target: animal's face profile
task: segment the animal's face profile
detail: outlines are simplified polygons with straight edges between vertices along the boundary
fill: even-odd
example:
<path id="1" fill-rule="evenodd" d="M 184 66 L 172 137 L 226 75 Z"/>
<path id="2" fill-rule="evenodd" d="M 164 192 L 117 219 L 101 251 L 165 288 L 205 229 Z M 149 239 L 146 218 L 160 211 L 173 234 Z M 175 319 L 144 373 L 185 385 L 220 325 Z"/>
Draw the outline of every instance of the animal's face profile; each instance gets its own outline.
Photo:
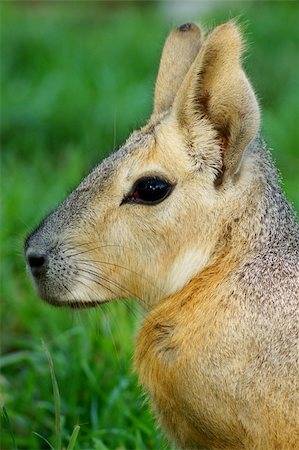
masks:
<path id="1" fill-rule="evenodd" d="M 206 181 L 210 178 L 210 190 L 213 190 L 213 176 L 200 178 L 192 167 L 192 159 L 185 154 L 183 137 L 173 135 L 173 128 L 164 123 L 155 127 L 155 133 L 136 133 L 120 151 L 94 170 L 59 208 L 47 218 L 39 230 L 29 239 L 27 254 L 41 296 L 48 300 L 58 302 L 89 302 L 105 300 L 117 297 L 139 297 L 148 301 L 168 295 L 185 283 L 185 277 L 194 275 L 187 270 L 196 270 L 206 258 L 208 229 L 207 212 L 212 201 Z M 38 267 L 39 260 L 33 260 L 44 256 L 48 260 Z M 199 209 L 203 211 L 193 220 L 193 211 Z"/>
<path id="2" fill-rule="evenodd" d="M 148 307 L 179 290 L 213 258 L 219 237 L 223 234 L 227 220 L 239 207 L 240 199 L 246 190 L 247 169 L 250 159 L 242 157 L 258 131 L 259 113 L 254 94 L 241 66 L 241 38 L 236 25 L 229 23 L 217 28 L 204 40 L 198 26 L 187 24 L 172 32 L 165 44 L 156 85 L 153 115 L 146 126 L 132 134 L 125 145 L 95 168 L 57 209 L 48 216 L 26 241 L 26 258 L 40 295 L 48 301 L 57 305 L 88 306 L 112 299 L 129 297 L 140 299 Z"/>

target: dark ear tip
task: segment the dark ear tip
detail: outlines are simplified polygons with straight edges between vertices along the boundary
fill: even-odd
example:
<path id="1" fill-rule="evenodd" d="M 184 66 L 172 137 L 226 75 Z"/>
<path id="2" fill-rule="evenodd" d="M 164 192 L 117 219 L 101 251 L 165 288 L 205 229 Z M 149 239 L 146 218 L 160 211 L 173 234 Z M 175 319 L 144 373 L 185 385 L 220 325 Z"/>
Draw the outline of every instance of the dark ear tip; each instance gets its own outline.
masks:
<path id="1" fill-rule="evenodd" d="M 181 32 L 185 32 L 191 30 L 194 24 L 190 23 L 190 22 L 183 24 L 178 27 L 178 30 Z"/>

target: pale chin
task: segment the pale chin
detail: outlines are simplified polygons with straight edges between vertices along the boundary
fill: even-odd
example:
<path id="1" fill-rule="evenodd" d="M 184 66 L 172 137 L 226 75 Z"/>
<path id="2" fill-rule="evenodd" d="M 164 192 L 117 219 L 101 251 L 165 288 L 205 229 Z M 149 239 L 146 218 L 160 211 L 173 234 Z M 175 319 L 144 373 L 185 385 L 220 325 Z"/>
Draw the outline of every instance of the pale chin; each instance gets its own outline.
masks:
<path id="1" fill-rule="evenodd" d="M 58 307 L 63 307 L 75 309 L 84 309 L 93 308 L 114 300 L 116 298 L 107 298 L 107 296 L 99 295 L 96 299 L 87 297 L 81 289 L 75 289 L 73 293 L 68 293 L 65 295 L 61 295 L 61 293 L 57 293 L 57 295 L 54 295 L 45 289 L 38 287 L 37 283 L 35 283 L 38 294 L 45 302 L 53 306 Z"/>

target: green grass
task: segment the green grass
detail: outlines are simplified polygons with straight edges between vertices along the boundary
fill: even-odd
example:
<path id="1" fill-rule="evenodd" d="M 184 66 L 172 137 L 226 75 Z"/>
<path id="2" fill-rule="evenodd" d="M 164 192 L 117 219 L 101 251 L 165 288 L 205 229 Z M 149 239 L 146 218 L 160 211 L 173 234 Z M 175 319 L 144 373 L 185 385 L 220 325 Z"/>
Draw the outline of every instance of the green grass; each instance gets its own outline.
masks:
<path id="1" fill-rule="evenodd" d="M 131 369 L 135 333 L 139 322 L 138 310 L 130 303 L 105 305 L 102 309 L 78 312 L 52 308 L 38 300 L 26 275 L 22 251 L 24 237 L 40 220 L 43 215 L 60 201 L 93 165 L 124 140 L 131 130 L 142 124 L 150 114 L 153 88 L 162 42 L 171 24 L 161 18 L 156 9 L 158 4 L 149 7 L 133 6 L 105 8 L 104 4 L 69 4 L 39 7 L 2 5 L 1 19 L 1 47 L 2 173 L 3 215 L 1 223 L 2 267 L 1 294 L 2 304 L 1 348 L 1 402 L 5 408 L 2 415 L 1 449 L 35 449 L 60 448 L 91 449 L 158 449 L 169 448 L 154 423 Z M 235 2 L 206 16 L 203 22 L 210 26 L 240 14 L 250 42 L 246 66 L 262 104 L 264 134 L 271 146 L 281 172 L 288 197 L 299 210 L 298 185 L 298 58 L 296 54 L 298 7 L 295 3 Z"/>

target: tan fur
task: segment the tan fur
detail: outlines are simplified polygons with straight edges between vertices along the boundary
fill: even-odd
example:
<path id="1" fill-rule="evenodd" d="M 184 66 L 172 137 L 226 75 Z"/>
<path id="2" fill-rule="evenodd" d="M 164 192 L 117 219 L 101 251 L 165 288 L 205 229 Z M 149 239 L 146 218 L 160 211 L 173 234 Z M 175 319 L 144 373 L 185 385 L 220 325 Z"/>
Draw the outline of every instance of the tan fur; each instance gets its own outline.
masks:
<path id="1" fill-rule="evenodd" d="M 208 37 L 196 58 L 176 97 L 175 106 L 179 120 L 183 128 L 191 128 L 195 126 L 199 116 L 204 116 L 212 122 L 222 144 L 223 158 L 221 171 L 226 169 L 226 175 L 231 175 L 237 168 L 246 147 L 256 135 L 259 127 L 259 108 L 252 89 L 242 69 L 241 64 L 242 39 L 236 26 L 232 22 L 217 27 Z"/>
<path id="2" fill-rule="evenodd" d="M 275 380 L 269 385 L 265 383 L 263 373 L 253 372 L 246 383 L 245 373 L 252 363 L 252 355 L 255 350 L 253 339 L 249 340 L 246 330 L 239 330 L 235 333 L 236 323 L 243 310 L 236 301 L 237 293 L 230 291 L 234 288 L 229 282 L 229 276 L 236 268 L 237 264 L 227 255 L 223 259 L 202 272 L 199 276 L 193 279 L 179 292 L 160 303 L 144 322 L 138 336 L 135 357 L 135 368 L 139 374 L 141 384 L 147 387 L 155 411 L 160 420 L 161 425 L 182 448 L 195 449 L 203 448 L 220 449 L 297 449 L 299 440 L 298 418 L 298 399 L 288 392 Z M 263 404 L 260 388 L 268 398 L 269 404 Z"/>
<path id="3" fill-rule="evenodd" d="M 161 58 L 160 65 L 155 88 L 154 103 L 154 113 L 157 114 L 167 111 L 171 106 L 179 88 L 198 52 L 202 43 L 202 32 L 197 25 L 188 23 L 172 31 L 166 40 Z"/>
<path id="4" fill-rule="evenodd" d="M 166 42 L 156 83 L 153 115 L 142 129 L 133 133 L 124 146 L 100 164 L 57 209 L 48 216 L 26 241 L 26 256 L 34 281 L 41 296 L 51 304 L 78 307 L 91 306 L 108 300 L 131 297 L 139 302 L 147 313 L 137 337 L 135 368 L 161 425 L 171 440 L 184 449 L 296 450 L 299 442 L 298 354 L 299 252 L 299 232 L 294 213 L 282 194 L 271 159 L 259 135 L 259 108 L 252 88 L 243 70 L 241 61 L 242 39 L 237 26 L 230 22 L 214 29 L 203 42 L 202 33 L 197 26 L 188 24 L 173 31 Z M 124 202 L 137 180 L 147 176 L 167 180 L 172 186 L 171 194 L 157 205 Z M 31 261 L 42 256 L 46 262 L 36 269 Z"/>

